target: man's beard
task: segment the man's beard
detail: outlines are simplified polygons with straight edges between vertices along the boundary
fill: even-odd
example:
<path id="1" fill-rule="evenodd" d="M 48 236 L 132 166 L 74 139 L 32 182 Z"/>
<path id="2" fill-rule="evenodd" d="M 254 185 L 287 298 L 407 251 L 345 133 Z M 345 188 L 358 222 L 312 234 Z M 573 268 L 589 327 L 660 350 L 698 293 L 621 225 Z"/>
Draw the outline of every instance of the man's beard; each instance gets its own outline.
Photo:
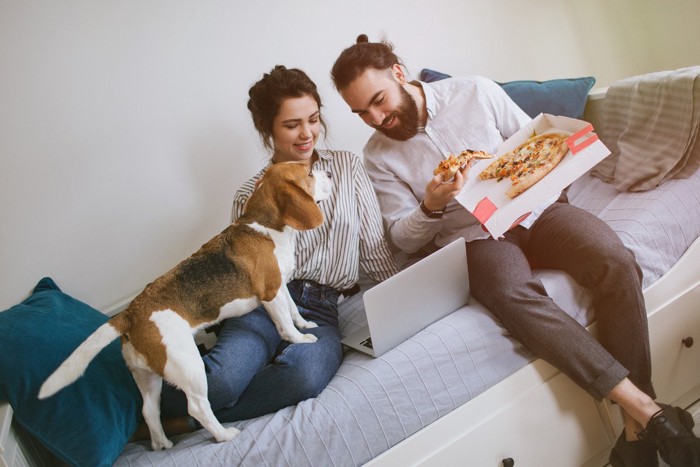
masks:
<path id="1" fill-rule="evenodd" d="M 414 99 L 403 87 L 399 86 L 401 97 L 401 101 L 398 109 L 385 118 L 381 125 L 371 125 L 376 129 L 392 139 L 400 141 L 405 141 L 416 135 L 418 131 L 419 123 L 418 109 Z M 383 125 L 395 117 L 398 117 L 398 124 L 392 128 L 384 128 Z"/>

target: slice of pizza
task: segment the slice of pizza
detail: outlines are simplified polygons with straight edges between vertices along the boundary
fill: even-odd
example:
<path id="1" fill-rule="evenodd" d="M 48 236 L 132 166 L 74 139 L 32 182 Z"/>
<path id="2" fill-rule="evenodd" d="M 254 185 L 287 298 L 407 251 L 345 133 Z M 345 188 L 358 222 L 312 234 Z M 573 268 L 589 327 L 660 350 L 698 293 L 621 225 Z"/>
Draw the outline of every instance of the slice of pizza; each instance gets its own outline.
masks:
<path id="1" fill-rule="evenodd" d="M 543 135 L 533 144 L 529 145 L 525 154 L 531 150 L 533 151 L 525 156 L 519 166 L 510 177 L 512 181 L 512 186 L 506 193 L 507 197 L 514 198 L 536 184 L 554 169 L 560 162 L 569 150 L 566 139 L 569 135 L 558 133 L 549 133 Z"/>
<path id="2" fill-rule="evenodd" d="M 491 164 L 479 175 L 482 180 L 491 179 L 500 180 L 507 177 L 512 181 L 512 186 L 505 194 L 510 198 L 514 198 L 534 185 L 554 169 L 568 151 L 568 147 L 566 143 L 567 134 L 559 133 L 544 133 L 530 138 L 510 152 L 505 154 Z"/>
<path id="3" fill-rule="evenodd" d="M 458 170 L 465 166 L 468 162 L 474 159 L 489 159 L 494 157 L 492 154 L 482 151 L 468 149 L 463 151 L 458 155 L 451 154 L 445 159 L 440 162 L 437 168 L 434 169 L 433 176 L 442 173 L 444 182 L 445 181 L 452 179 Z"/>

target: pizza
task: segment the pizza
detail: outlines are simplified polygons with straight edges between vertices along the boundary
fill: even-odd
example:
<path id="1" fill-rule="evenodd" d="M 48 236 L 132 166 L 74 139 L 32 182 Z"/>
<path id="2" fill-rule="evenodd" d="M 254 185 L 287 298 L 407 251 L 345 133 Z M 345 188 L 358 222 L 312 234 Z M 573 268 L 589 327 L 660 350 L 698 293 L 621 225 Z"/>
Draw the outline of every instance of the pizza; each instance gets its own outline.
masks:
<path id="1" fill-rule="evenodd" d="M 432 174 L 437 175 L 442 173 L 444 182 L 445 181 L 452 179 L 457 171 L 473 159 L 489 159 L 495 156 L 485 152 L 468 149 L 463 151 L 458 155 L 450 154 L 446 159 L 442 160 Z"/>
<path id="2" fill-rule="evenodd" d="M 511 180 L 512 185 L 505 193 L 510 199 L 514 198 L 534 185 L 554 169 L 568 151 L 568 147 L 566 143 L 567 134 L 553 132 L 533 136 L 511 151 L 503 155 L 493 162 L 482 171 L 479 176 L 481 180 L 494 179 L 500 181 L 506 177 Z"/>

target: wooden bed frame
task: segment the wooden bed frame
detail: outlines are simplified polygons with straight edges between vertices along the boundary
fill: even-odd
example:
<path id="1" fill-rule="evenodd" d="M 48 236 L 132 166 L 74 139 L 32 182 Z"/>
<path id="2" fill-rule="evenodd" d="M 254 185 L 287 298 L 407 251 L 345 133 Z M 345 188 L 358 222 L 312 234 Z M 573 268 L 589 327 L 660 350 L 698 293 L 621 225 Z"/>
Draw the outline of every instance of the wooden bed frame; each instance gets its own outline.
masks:
<path id="1" fill-rule="evenodd" d="M 603 466 L 621 428 L 619 414 L 607 403 L 598 403 L 561 373 L 542 360 L 535 360 L 486 391 L 367 463 L 371 467 L 406 465 L 464 465 L 467 458 L 469 465 L 487 466 L 517 465 Z M 700 256 L 700 239 L 696 239 L 682 257 L 665 275 L 644 291 L 649 317 L 650 337 L 655 385 L 659 400 L 687 408 L 700 397 L 700 341 L 694 345 L 691 339 L 700 339 Z M 11 427 L 12 409 L 3 402 L 0 406 L 0 466 L 20 467 L 34 465 L 32 453 L 20 446 Z M 595 107 L 601 105 L 605 89 L 590 95 L 586 118 L 593 123 L 597 113 Z M 121 310 L 130 300 L 126 300 L 106 311 L 111 315 Z M 595 324 L 589 329 L 595 333 Z"/>

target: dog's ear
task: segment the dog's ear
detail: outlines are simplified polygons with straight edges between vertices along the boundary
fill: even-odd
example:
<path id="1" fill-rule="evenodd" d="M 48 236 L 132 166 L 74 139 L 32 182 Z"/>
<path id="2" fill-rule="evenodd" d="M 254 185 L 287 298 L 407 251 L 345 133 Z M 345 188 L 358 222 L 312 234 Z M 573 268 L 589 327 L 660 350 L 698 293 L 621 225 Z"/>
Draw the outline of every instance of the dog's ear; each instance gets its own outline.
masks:
<path id="1" fill-rule="evenodd" d="M 281 194 L 282 218 L 285 224 L 297 230 L 310 230 L 320 226 L 323 222 L 323 214 L 311 195 L 305 190 L 297 184 L 292 182 L 286 186 L 285 193 Z"/>

